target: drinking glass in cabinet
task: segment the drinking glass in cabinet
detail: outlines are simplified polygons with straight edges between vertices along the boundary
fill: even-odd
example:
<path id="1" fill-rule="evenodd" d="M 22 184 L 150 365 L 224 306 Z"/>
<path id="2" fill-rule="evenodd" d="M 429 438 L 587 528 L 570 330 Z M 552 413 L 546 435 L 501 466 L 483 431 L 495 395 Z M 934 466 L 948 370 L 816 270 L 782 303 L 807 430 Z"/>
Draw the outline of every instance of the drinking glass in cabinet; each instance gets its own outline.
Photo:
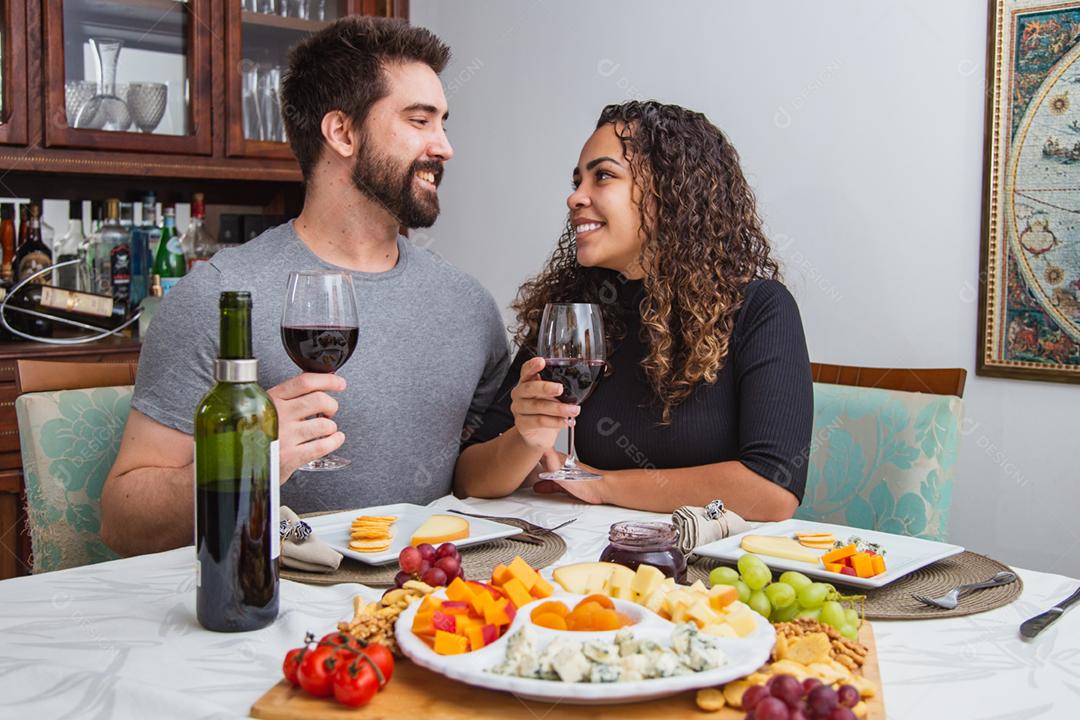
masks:
<path id="1" fill-rule="evenodd" d="M 283 122 L 281 117 L 279 91 L 281 70 L 279 66 L 260 66 L 258 76 L 259 98 L 259 114 L 261 122 L 261 139 L 266 141 L 281 142 L 285 141 Z"/>
<path id="2" fill-rule="evenodd" d="M 63 4 L 63 25 L 66 120 L 70 128 L 170 135 L 189 134 L 190 120 L 188 64 L 190 19 L 185 3 L 138 3 L 116 0 L 66 0 Z"/>
<path id="3" fill-rule="evenodd" d="M 262 136 L 262 124 L 260 116 L 258 83 L 259 69 L 258 64 L 250 60 L 246 59 L 241 62 L 242 82 L 242 111 L 244 138 L 252 140 L 259 140 Z"/>

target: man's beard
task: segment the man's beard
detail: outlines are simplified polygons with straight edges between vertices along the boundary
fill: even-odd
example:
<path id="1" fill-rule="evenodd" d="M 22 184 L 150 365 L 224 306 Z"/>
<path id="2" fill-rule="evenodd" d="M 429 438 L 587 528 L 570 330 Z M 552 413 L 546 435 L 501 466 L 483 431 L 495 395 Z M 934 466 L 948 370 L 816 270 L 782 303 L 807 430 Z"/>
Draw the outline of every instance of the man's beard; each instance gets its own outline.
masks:
<path id="1" fill-rule="evenodd" d="M 414 178 L 417 172 L 428 171 L 434 174 L 437 186 L 443 172 L 442 162 L 434 161 L 414 161 L 403 174 L 390 157 L 380 155 L 376 152 L 371 141 L 366 139 L 362 144 L 361 151 L 353 168 L 352 179 L 357 189 L 380 204 L 398 220 L 401 225 L 407 228 L 424 228 L 432 226 L 440 213 L 437 192 L 415 189 Z"/>

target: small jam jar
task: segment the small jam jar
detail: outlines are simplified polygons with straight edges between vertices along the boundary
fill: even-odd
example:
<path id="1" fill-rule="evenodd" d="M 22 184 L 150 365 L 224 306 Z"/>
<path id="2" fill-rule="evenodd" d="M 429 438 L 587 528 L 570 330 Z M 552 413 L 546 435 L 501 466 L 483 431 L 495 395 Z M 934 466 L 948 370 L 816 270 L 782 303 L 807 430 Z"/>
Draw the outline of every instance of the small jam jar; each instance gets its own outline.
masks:
<path id="1" fill-rule="evenodd" d="M 678 547 L 678 532 L 673 524 L 664 522 L 647 522 L 626 521 L 612 524 L 609 531 L 609 544 L 600 555 L 600 561 L 618 563 L 635 570 L 641 564 L 653 565 L 666 576 L 674 578 L 679 584 L 685 584 L 687 568 L 686 558 Z"/>

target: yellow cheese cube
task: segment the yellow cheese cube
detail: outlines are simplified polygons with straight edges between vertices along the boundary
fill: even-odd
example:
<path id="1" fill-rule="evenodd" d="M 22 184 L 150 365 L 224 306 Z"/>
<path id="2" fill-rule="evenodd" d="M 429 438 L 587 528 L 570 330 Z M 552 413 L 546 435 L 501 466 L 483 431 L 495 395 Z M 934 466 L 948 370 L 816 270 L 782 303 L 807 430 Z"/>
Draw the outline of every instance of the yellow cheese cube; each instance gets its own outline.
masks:
<path id="1" fill-rule="evenodd" d="M 643 564 L 638 566 L 634 579 L 631 585 L 635 601 L 640 603 L 642 598 L 648 598 L 656 588 L 659 585 L 664 581 L 664 576 L 662 572 L 654 566 Z"/>

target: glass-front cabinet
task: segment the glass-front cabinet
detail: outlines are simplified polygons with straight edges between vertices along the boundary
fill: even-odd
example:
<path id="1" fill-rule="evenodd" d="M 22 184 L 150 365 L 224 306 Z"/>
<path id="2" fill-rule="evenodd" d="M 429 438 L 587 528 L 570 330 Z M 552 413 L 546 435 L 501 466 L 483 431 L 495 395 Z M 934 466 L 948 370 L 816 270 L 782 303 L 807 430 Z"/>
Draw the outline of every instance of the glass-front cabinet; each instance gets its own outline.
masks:
<path id="1" fill-rule="evenodd" d="M 227 155 L 242 156 L 292 158 L 287 144 L 281 111 L 280 84 L 287 62 L 289 50 L 308 35 L 324 27 L 330 22 L 350 13 L 352 3 L 342 0 L 235 0 L 227 10 L 228 41 L 226 62 L 228 102 L 228 120 Z"/>
<path id="2" fill-rule="evenodd" d="M 211 154 L 211 59 L 210 36 L 212 13 L 211 0 L 65 0 L 44 3 L 45 87 L 46 120 L 44 141 L 47 146 L 150 151 L 168 153 Z"/>
<path id="3" fill-rule="evenodd" d="M 26 142 L 27 105 L 25 40 L 26 26 L 23 0 L 0 0 L 0 144 L 22 144 Z"/>

